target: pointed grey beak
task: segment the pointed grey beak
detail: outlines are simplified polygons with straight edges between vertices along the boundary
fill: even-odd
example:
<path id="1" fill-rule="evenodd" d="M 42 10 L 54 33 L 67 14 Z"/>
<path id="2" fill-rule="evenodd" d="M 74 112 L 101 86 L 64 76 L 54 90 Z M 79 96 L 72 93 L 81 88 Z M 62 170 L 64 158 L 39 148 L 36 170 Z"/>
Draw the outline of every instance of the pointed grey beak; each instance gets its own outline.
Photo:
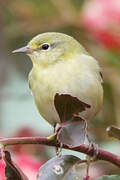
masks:
<path id="1" fill-rule="evenodd" d="M 30 50 L 30 48 L 27 44 L 27 46 L 25 46 L 21 48 L 17 49 L 11 52 L 14 53 L 22 53 L 31 54 L 33 52 L 31 48 Z"/>

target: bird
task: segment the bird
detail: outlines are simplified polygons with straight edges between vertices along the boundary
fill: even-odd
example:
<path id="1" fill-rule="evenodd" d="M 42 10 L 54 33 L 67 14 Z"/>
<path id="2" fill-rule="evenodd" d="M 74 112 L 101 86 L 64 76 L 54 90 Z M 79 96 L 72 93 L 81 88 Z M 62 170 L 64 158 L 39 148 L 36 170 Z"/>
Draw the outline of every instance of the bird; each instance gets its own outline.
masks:
<path id="1" fill-rule="evenodd" d="M 55 108 L 54 103 L 54 98 L 56 93 L 61 94 L 67 94 L 77 98 L 81 101 L 90 105 L 90 108 L 88 108 L 84 111 L 79 113 L 80 117 L 86 120 L 89 120 L 95 117 L 96 115 L 101 109 L 103 101 L 103 89 L 102 84 L 103 80 L 101 74 L 101 69 L 96 59 L 89 54 L 86 50 L 77 40 L 70 36 L 66 34 L 57 32 L 47 32 L 36 35 L 26 46 L 15 50 L 14 49 L 13 53 L 20 53 L 18 52 L 24 53 L 29 56 L 32 62 L 33 66 L 31 71 L 28 77 L 29 84 L 34 98 L 35 103 L 42 117 L 49 123 L 53 126 L 57 123 L 60 124 L 60 118 Z"/>

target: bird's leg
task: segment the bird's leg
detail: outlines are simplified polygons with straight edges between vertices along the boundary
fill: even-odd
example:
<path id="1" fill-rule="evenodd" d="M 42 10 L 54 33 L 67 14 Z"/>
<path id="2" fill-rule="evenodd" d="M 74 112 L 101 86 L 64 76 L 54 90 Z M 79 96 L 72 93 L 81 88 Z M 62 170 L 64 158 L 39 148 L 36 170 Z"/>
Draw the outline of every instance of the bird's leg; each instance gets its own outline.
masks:
<path id="1" fill-rule="evenodd" d="M 62 152 L 61 154 L 63 145 L 60 141 L 60 147 L 56 147 L 56 156 L 61 156 Z M 58 132 L 60 127 L 59 126 L 57 130 L 56 126 L 57 128 L 57 123 L 55 123 L 54 126 L 54 134 L 58 135 L 57 134 Z"/>
<path id="2" fill-rule="evenodd" d="M 94 151 L 93 155 L 92 160 L 95 160 L 97 157 L 99 151 L 98 150 L 98 145 L 93 142 L 90 138 L 88 134 L 86 136 L 89 143 L 89 148 L 88 152 L 92 147 Z"/>
<path id="3" fill-rule="evenodd" d="M 57 124 L 56 122 L 53 126 L 54 130 L 53 132 L 55 133 L 56 132 L 56 128 Z"/>
<path id="4" fill-rule="evenodd" d="M 57 133 L 56 128 L 57 124 L 56 122 L 53 126 L 54 130 L 53 129 L 53 134 L 48 137 L 49 140 L 55 140 L 57 135 Z"/>
<path id="5" fill-rule="evenodd" d="M 63 143 L 60 142 L 60 147 L 56 147 L 56 156 L 61 156 L 62 154 Z"/>
<path id="6" fill-rule="evenodd" d="M 57 130 L 56 126 L 57 128 L 57 124 L 56 122 L 53 126 L 54 130 L 53 131 L 54 133 L 50 136 L 48 138 L 49 140 L 53 140 L 54 138 L 54 141 L 57 137 L 57 134 L 59 130 L 59 127 Z M 56 148 L 56 154 L 57 156 L 61 156 L 61 154 L 63 145 L 60 141 L 60 147 L 56 147 L 55 150 Z"/>

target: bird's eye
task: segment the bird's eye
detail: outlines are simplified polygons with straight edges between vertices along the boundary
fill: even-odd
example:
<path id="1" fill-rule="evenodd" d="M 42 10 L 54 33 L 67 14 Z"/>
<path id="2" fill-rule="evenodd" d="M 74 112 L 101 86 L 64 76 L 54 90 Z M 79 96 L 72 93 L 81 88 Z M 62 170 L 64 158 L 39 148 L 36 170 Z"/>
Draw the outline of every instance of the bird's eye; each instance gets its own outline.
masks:
<path id="1" fill-rule="evenodd" d="M 41 48 L 43 49 L 41 50 L 48 50 L 50 46 L 50 45 L 46 43 L 44 44 L 43 44 Z"/>

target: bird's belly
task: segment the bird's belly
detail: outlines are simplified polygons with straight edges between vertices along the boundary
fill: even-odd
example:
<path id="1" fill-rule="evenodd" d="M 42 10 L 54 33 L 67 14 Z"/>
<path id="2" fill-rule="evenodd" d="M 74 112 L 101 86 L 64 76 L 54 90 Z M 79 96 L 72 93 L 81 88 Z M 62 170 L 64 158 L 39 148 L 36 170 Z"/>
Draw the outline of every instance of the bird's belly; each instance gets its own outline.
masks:
<path id="1" fill-rule="evenodd" d="M 41 84 L 40 86 L 39 84 L 38 90 L 34 90 L 36 91 L 33 90 L 33 93 L 34 99 L 37 107 L 40 113 L 45 120 L 47 120 L 50 124 L 54 125 L 56 123 L 60 123 L 60 120 L 58 115 L 54 106 L 54 94 L 53 96 L 51 91 L 51 94 L 46 87 Z"/>
<path id="2" fill-rule="evenodd" d="M 37 77 L 33 76 L 28 77 L 30 78 L 29 79 L 35 102 L 40 113 L 45 119 L 46 120 L 51 124 L 59 123 L 60 121 L 59 117 L 54 106 L 54 97 L 56 93 L 65 94 L 70 94 L 71 96 L 75 96 L 81 100 L 82 101 L 91 105 L 91 108 L 86 109 L 86 111 L 80 113 L 81 117 L 87 120 L 93 118 L 99 110 L 102 104 L 102 100 L 103 92 L 101 84 L 94 76 L 87 75 L 85 76 L 80 76 L 78 70 L 78 74 L 74 72 L 74 75 L 68 73 L 68 72 L 61 74 L 60 75 L 59 70 L 56 76 L 54 73 L 49 74 L 46 77 L 44 73 L 43 77 L 41 74 L 41 78 L 33 79 Z"/>

